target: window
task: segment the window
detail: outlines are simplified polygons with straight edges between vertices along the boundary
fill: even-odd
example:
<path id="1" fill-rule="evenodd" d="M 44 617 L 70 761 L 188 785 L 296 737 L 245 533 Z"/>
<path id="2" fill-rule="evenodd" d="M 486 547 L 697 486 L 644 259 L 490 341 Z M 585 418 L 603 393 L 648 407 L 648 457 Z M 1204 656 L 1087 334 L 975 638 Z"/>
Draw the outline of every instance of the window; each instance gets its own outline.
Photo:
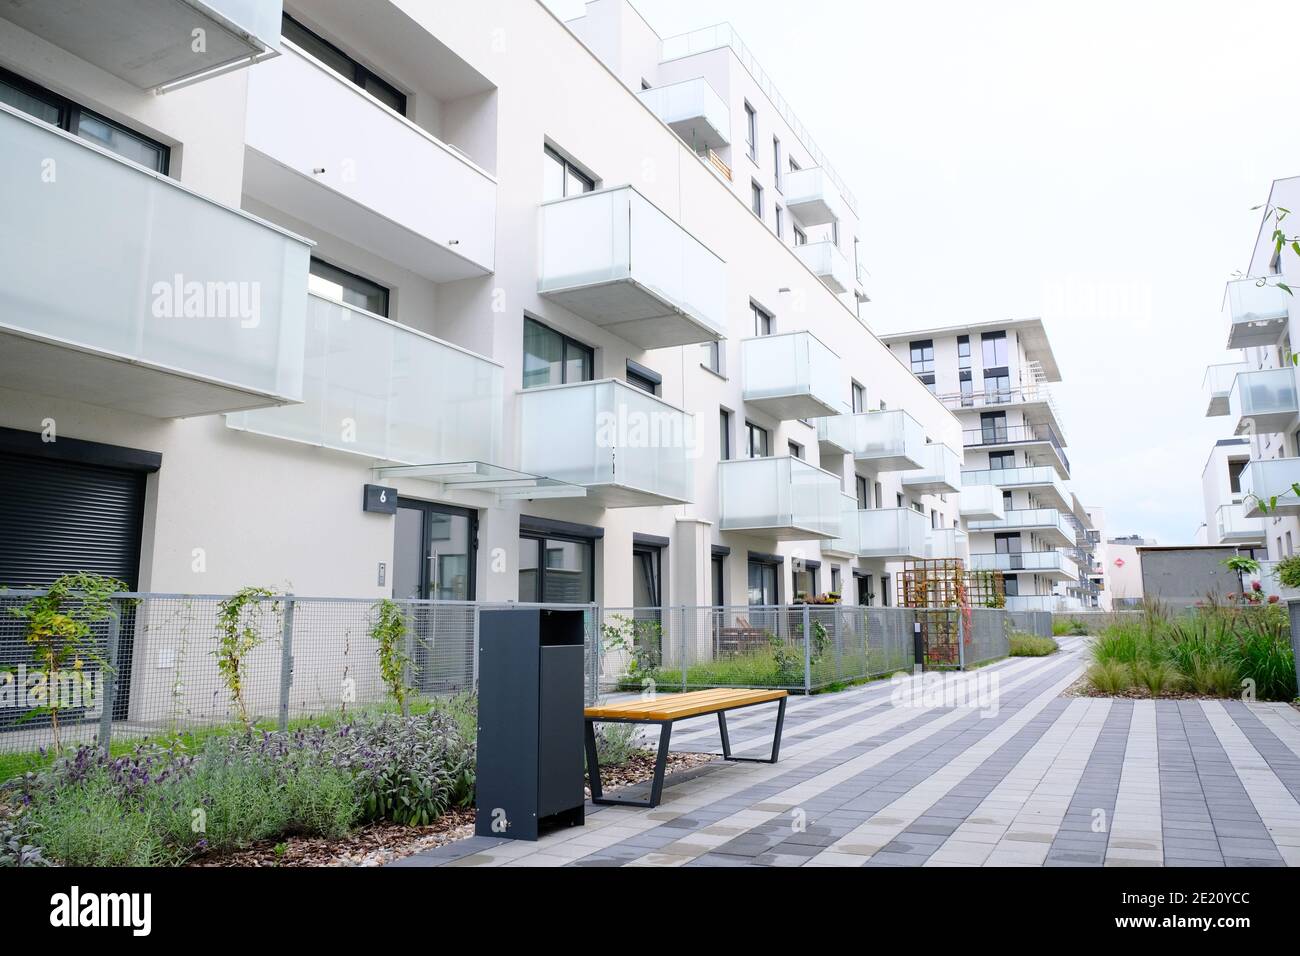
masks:
<path id="1" fill-rule="evenodd" d="M 839 567 L 831 567 L 831 593 L 840 595 L 841 591 L 842 581 L 841 572 Z"/>
<path id="2" fill-rule="evenodd" d="M 309 291 L 342 304 L 358 308 L 383 317 L 389 317 L 389 290 L 371 281 L 313 257 L 310 261 L 309 272 Z"/>
<path id="3" fill-rule="evenodd" d="M 763 217 L 763 190 L 757 181 L 751 180 L 751 211 L 761 220 Z"/>
<path id="4" fill-rule="evenodd" d="M 657 395 L 663 378 L 652 370 L 628 359 L 626 366 L 626 379 L 628 383 L 653 395 Z"/>
<path id="5" fill-rule="evenodd" d="M 806 244 L 808 240 L 805 232 L 799 226 L 793 226 L 794 243 L 796 246 Z"/>
<path id="6" fill-rule="evenodd" d="M 877 481 L 874 485 L 874 507 L 879 508 L 883 508 L 883 486 L 881 482 Z"/>
<path id="7" fill-rule="evenodd" d="M 896 493 L 896 507 L 901 508 L 905 507 L 904 496 L 902 493 Z"/>
<path id="8" fill-rule="evenodd" d="M 593 378 L 594 354 L 592 349 L 526 316 L 524 320 L 523 367 L 523 386 L 527 388 L 589 381 Z"/>
<path id="9" fill-rule="evenodd" d="M 864 386 L 855 381 L 851 381 L 851 412 L 858 413 L 866 411 L 866 394 Z"/>
<path id="10" fill-rule="evenodd" d="M 1286 556 L 1291 556 L 1294 554 L 1292 532 L 1288 530 L 1285 533 Z"/>
<path id="11" fill-rule="evenodd" d="M 1007 597 L 1015 597 L 1019 595 L 1019 576 L 1015 575 L 1009 575 L 1004 580 L 1004 595 Z"/>
<path id="12" fill-rule="evenodd" d="M 960 400 L 962 407 L 973 407 L 974 403 L 974 399 L 972 373 L 969 369 L 959 371 L 959 386 L 961 398 Z"/>
<path id="13" fill-rule="evenodd" d="M 930 516 L 932 529 L 941 529 L 943 525 L 941 517 L 938 511 L 934 509 L 931 509 Z"/>
<path id="14" fill-rule="evenodd" d="M 798 172 L 801 168 L 800 164 L 792 157 L 789 160 L 789 167 L 791 172 Z"/>
<path id="15" fill-rule="evenodd" d="M 986 369 L 983 380 L 985 401 L 992 404 L 1005 403 L 1011 400 L 1010 376 L 1004 371 L 999 374 L 992 374 Z"/>
<path id="16" fill-rule="evenodd" d="M 594 180 L 550 147 L 546 145 L 544 152 L 543 200 L 553 200 L 592 191 L 595 187 Z"/>
<path id="17" fill-rule="evenodd" d="M 934 348 L 932 340 L 919 340 L 910 342 L 910 364 L 911 370 L 933 393 L 935 382 L 935 374 Z"/>
<path id="18" fill-rule="evenodd" d="M 959 369 L 969 369 L 971 366 L 971 352 L 970 339 L 968 335 L 957 336 L 958 365 Z"/>
<path id="19" fill-rule="evenodd" d="M 719 416 L 719 426 L 720 430 L 719 443 L 719 461 L 725 461 L 732 459 L 731 432 L 732 412 L 721 408 Z"/>
<path id="20" fill-rule="evenodd" d="M 983 445 L 1008 442 L 1008 430 L 1005 412 L 982 412 L 981 417 L 981 436 Z"/>
<path id="21" fill-rule="evenodd" d="M 721 341 L 713 341 L 705 344 L 706 357 L 705 366 L 718 375 L 724 375 L 723 360 L 724 351 Z"/>
<path id="22" fill-rule="evenodd" d="M 519 598 L 520 602 L 574 604 L 594 601 L 594 543 L 588 539 L 536 535 L 522 532 L 519 538 Z"/>
<path id="23" fill-rule="evenodd" d="M 1005 331 L 986 333 L 981 335 L 982 349 L 982 364 L 985 369 L 1006 368 L 1008 364 L 1008 345 Z"/>
<path id="24" fill-rule="evenodd" d="M 1248 460 L 1242 460 L 1230 460 L 1228 463 L 1228 471 L 1231 494 L 1241 494 L 1241 476 L 1248 464 Z"/>
<path id="25" fill-rule="evenodd" d="M 778 192 L 782 192 L 782 177 L 781 144 L 779 138 L 773 136 L 774 183 L 775 187 Z"/>
<path id="26" fill-rule="evenodd" d="M 857 502 L 857 507 L 861 510 L 865 510 L 870 507 L 870 503 L 868 499 L 868 481 L 866 477 L 861 475 L 855 475 L 855 491 Z"/>
<path id="27" fill-rule="evenodd" d="M 771 335 L 773 331 L 774 320 L 772 315 L 752 301 L 750 304 L 752 314 L 754 319 L 754 336 L 764 336 Z"/>
<path id="28" fill-rule="evenodd" d="M 788 441 L 788 452 L 790 457 L 802 460 L 804 457 L 804 447 L 801 445 L 793 441 Z"/>
<path id="29" fill-rule="evenodd" d="M 857 596 L 858 604 L 865 607 L 873 605 L 875 595 L 872 590 L 872 586 L 873 576 L 869 574 L 861 575 L 855 575 L 855 579 L 857 584 Z"/>
<path id="30" fill-rule="evenodd" d="M 779 204 L 774 204 L 775 228 L 778 238 L 784 238 L 784 208 Z"/>
<path id="31" fill-rule="evenodd" d="M 992 470 L 1000 470 L 1015 468 L 1015 459 L 1014 452 L 1010 451 L 1003 451 L 989 453 L 989 468 Z"/>
<path id="32" fill-rule="evenodd" d="M 746 454 L 748 458 L 755 458 L 768 457 L 770 453 L 770 435 L 768 430 L 747 420 L 746 425 Z"/>
<path id="33" fill-rule="evenodd" d="M 882 606 L 890 607 L 890 594 L 891 578 L 889 574 L 881 574 L 881 600 Z"/>
<path id="34" fill-rule="evenodd" d="M 792 574 L 793 587 L 797 599 L 808 600 L 818 594 L 817 585 L 817 567 L 810 565 L 802 567 L 796 566 Z"/>
<path id="35" fill-rule="evenodd" d="M 282 17 L 282 33 L 285 38 L 399 114 L 405 116 L 407 109 L 407 97 L 391 83 L 383 79 L 338 48 L 285 13 Z"/>
<path id="36" fill-rule="evenodd" d="M 757 161 L 757 119 L 755 110 L 747 101 L 744 105 L 746 123 L 746 141 L 748 154 L 751 159 Z"/>
<path id="37" fill-rule="evenodd" d="M 780 603 L 779 590 L 779 566 L 775 563 L 751 558 L 748 563 L 747 573 L 748 579 L 748 605 L 753 606 L 775 606 Z"/>
<path id="38" fill-rule="evenodd" d="M 711 566 L 712 602 L 715 607 L 725 607 L 725 555 L 713 554 L 711 558 Z"/>
<path id="39" fill-rule="evenodd" d="M 166 175 L 169 169 L 170 148 L 113 122 L 14 74 L 0 69 L 0 102 L 44 122 L 64 130 L 114 154 Z"/>

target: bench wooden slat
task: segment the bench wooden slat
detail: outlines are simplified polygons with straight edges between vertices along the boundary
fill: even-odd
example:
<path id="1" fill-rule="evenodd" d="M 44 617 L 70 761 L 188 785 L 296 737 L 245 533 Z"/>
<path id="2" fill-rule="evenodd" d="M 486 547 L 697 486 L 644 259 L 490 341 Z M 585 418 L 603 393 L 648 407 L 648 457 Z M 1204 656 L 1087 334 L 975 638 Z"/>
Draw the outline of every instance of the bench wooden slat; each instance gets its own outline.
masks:
<path id="1" fill-rule="evenodd" d="M 718 688 L 709 690 L 675 694 L 661 694 L 649 699 L 586 708 L 583 715 L 590 719 L 611 719 L 665 721 L 712 713 L 731 708 L 779 700 L 788 696 L 786 690 L 761 690 L 737 688 Z"/>

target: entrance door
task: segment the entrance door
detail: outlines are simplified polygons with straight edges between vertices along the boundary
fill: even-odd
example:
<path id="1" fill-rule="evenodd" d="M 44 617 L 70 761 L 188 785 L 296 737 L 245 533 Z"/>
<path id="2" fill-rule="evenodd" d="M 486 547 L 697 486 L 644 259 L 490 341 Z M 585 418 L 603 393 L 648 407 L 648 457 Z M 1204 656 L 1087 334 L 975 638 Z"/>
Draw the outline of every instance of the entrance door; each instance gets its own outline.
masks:
<path id="1" fill-rule="evenodd" d="M 471 510 L 400 498 L 396 516 L 392 596 L 397 599 L 449 601 L 474 601 L 478 516 Z M 421 693 L 443 693 L 472 686 L 474 671 L 474 609 L 455 606 L 417 605 L 409 616 L 414 644 L 411 655 L 417 672 L 414 683 Z"/>

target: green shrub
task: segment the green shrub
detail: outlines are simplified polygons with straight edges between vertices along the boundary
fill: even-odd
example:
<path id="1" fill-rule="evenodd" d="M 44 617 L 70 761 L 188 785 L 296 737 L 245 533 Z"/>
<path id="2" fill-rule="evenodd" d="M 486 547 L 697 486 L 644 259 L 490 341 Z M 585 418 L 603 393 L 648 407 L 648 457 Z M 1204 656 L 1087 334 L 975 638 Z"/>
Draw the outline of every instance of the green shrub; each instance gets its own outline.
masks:
<path id="1" fill-rule="evenodd" d="M 1133 684 L 1132 672 L 1129 665 L 1114 661 L 1093 664 L 1088 670 L 1086 676 L 1091 686 L 1096 690 L 1105 694 L 1120 694 L 1128 691 Z"/>
<path id="2" fill-rule="evenodd" d="M 620 766 L 626 764 L 637 749 L 635 745 L 638 731 L 637 726 L 629 723 L 606 723 L 598 725 L 595 732 L 598 760 L 602 766 Z"/>
<path id="3" fill-rule="evenodd" d="M 1132 665 L 1132 672 L 1135 683 L 1147 690 L 1153 698 L 1160 696 L 1175 689 L 1181 682 L 1181 678 L 1177 670 L 1167 663 L 1163 662 L 1154 662 L 1144 660 Z"/>
<path id="4" fill-rule="evenodd" d="M 1188 684 L 1195 693 L 1205 696 L 1230 698 L 1238 696 L 1241 690 L 1238 670 L 1234 664 L 1222 660 L 1198 659 L 1192 662 L 1191 669 L 1183 672 Z"/>
<path id="5" fill-rule="evenodd" d="M 1040 657 L 1050 655 L 1058 650 L 1059 646 L 1055 639 L 1017 632 L 1013 632 L 1009 638 L 1010 656 L 1017 657 Z"/>
<path id="6" fill-rule="evenodd" d="M 1239 680 L 1252 680 L 1257 698 L 1275 700 L 1293 700 L 1297 693 L 1294 656 L 1290 641 L 1289 623 L 1285 611 L 1275 615 L 1270 608 L 1262 608 L 1247 613 L 1247 623 L 1238 639 L 1234 654 Z"/>

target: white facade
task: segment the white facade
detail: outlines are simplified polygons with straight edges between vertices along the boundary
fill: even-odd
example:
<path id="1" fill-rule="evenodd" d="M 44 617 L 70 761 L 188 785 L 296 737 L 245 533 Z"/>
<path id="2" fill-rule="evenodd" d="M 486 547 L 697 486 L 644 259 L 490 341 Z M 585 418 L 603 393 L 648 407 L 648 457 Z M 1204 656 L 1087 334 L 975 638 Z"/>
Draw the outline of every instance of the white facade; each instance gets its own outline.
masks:
<path id="1" fill-rule="evenodd" d="M 76 569 L 112 571 L 142 590 L 219 594 L 253 584 L 305 595 L 595 601 L 605 605 L 745 603 L 840 587 L 847 602 L 889 599 L 900 560 L 966 544 L 946 532 L 960 523 L 954 468 L 919 483 L 895 460 L 860 459 L 822 440 L 812 415 L 830 407 L 905 413 L 924 443 L 962 449 L 962 424 L 857 317 L 865 296 L 855 250 L 854 198 L 734 35 L 660 40 L 623 0 L 597 0 L 571 31 L 532 0 L 453 4 L 292 0 L 284 8 L 316 40 L 289 39 L 220 73 L 156 95 L 103 50 L 91 63 L 58 21 L 0 22 L 0 81 L 25 92 L 0 104 L 0 209 L 24 211 L 0 220 L 0 438 L 14 514 L 42 514 L 73 537 L 1 557 L 12 587 Z M 97 516 L 62 522 L 67 501 L 35 494 L 49 469 L 139 477 L 139 504 L 121 508 L 117 565 L 100 565 L 78 542 Z M 153 144 L 167 159 L 153 172 L 85 140 L 97 121 Z M 365 484 L 395 488 L 404 508 L 397 516 L 361 508 Z M 525 351 L 525 325 L 569 350 L 551 363 Z M 47 100 L 84 113 L 80 136 L 57 128 L 57 108 L 33 119 Z M 745 341 L 787 332 L 800 347 L 766 358 Z M 87 300 L 104 289 L 102 322 L 123 328 L 122 341 L 100 340 Z M 656 99 L 641 92 L 704 79 L 710 86 Z M 740 463 L 763 428 L 769 465 Z M 254 298 L 256 312 L 217 308 L 219 294 Z M 697 111 L 709 128 L 703 149 L 684 138 Z M 757 141 L 749 158 L 745 103 L 753 110 Z M 844 505 L 862 489 L 875 516 Z M 752 183 L 764 189 L 761 218 L 751 211 Z M 555 181 L 592 187 L 554 196 Z M 775 568 L 776 593 L 764 591 L 764 568 Z M 795 213 L 781 192 L 799 186 Z"/>
<path id="2" fill-rule="evenodd" d="M 1002 515 L 970 517 L 967 524 L 972 567 L 1004 571 L 1010 609 L 1067 609 L 1103 606 L 1106 566 L 1098 564 L 1094 553 L 1100 538 L 1089 509 L 1082 506 L 1069 487 L 1070 469 L 1061 422 L 1049 386 L 1061 377 L 1041 319 L 1015 321 L 951 326 L 886 335 L 890 348 L 962 423 L 962 509 L 983 508 L 983 489 L 991 487 L 1002 492 Z"/>
<path id="3" fill-rule="evenodd" d="M 1249 516 L 1250 506 L 1244 499 L 1242 480 L 1251 458 L 1251 443 L 1248 437 L 1220 439 L 1211 449 L 1202 473 L 1202 483 L 1204 503 L 1204 544 L 1236 546 L 1247 553 L 1260 552 L 1260 557 L 1264 557 L 1266 517 Z"/>

